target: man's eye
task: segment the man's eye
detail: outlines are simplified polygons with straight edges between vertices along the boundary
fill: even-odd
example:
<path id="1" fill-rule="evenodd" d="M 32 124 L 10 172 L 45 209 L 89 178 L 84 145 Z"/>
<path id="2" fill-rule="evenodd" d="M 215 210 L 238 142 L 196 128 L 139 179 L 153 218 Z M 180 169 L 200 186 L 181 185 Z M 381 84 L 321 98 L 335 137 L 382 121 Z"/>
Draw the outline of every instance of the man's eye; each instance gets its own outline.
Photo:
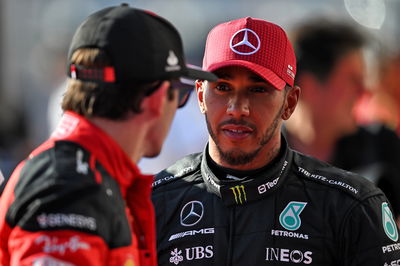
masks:
<path id="1" fill-rule="evenodd" d="M 230 90 L 230 87 L 226 84 L 218 84 L 215 88 L 219 91 L 226 91 Z"/>

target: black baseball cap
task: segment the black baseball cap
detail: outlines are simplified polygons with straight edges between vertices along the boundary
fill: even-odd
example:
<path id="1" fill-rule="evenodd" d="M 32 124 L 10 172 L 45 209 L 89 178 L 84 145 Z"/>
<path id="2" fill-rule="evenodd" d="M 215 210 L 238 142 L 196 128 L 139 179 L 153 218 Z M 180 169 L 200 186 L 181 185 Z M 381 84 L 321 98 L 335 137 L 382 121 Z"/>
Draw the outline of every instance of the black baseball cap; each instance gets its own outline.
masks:
<path id="1" fill-rule="evenodd" d="M 167 20 L 149 11 L 129 7 L 127 3 L 122 5 L 105 8 L 92 14 L 79 26 L 74 35 L 69 50 L 67 62 L 71 62 L 72 55 L 78 48 L 98 48 L 104 50 L 111 60 L 111 66 L 103 69 L 86 69 L 69 63 L 67 76 L 78 79 L 119 84 L 125 84 L 158 80 L 164 80 L 184 78 L 196 80 L 196 79 L 216 81 L 217 77 L 213 73 L 186 66 L 181 37 L 176 28 Z"/>

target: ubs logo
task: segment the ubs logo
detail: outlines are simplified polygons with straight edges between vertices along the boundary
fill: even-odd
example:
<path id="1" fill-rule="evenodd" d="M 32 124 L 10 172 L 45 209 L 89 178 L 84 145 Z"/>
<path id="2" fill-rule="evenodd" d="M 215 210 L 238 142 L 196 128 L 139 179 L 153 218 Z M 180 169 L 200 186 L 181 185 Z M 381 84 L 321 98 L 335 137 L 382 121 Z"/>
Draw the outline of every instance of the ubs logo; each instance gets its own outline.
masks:
<path id="1" fill-rule="evenodd" d="M 208 259 L 212 258 L 214 254 L 213 248 L 214 247 L 210 245 L 208 246 L 198 246 L 186 248 L 185 247 L 184 251 L 177 248 L 174 248 L 174 250 L 170 251 L 171 258 L 170 256 L 169 262 L 174 264 L 177 265 L 181 262 L 186 261 L 201 260 Z M 206 263 L 202 263 L 201 265 L 206 265 Z"/>
<path id="2" fill-rule="evenodd" d="M 186 203 L 184 207 L 182 209 L 180 215 L 180 219 L 181 225 L 186 226 L 192 226 L 198 223 L 202 218 L 204 213 L 204 209 L 203 204 L 199 201 L 191 201 L 187 203 Z"/>

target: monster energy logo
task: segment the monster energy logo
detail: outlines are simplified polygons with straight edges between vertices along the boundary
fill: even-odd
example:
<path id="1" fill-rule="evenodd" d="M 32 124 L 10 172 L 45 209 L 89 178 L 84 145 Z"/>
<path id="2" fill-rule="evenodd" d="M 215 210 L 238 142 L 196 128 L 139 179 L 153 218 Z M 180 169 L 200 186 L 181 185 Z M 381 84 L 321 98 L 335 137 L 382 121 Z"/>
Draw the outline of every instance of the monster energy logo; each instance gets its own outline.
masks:
<path id="1" fill-rule="evenodd" d="M 280 224 L 286 229 L 292 231 L 297 230 L 301 225 L 300 213 L 301 214 L 307 204 L 306 202 L 302 202 L 292 201 L 288 203 L 288 204 L 285 208 L 281 213 L 279 217 Z"/>
<path id="2" fill-rule="evenodd" d="M 237 185 L 229 188 L 233 191 L 231 192 L 233 192 L 236 204 L 242 204 L 247 201 L 247 199 L 244 185 Z"/>
<path id="3" fill-rule="evenodd" d="M 382 219 L 384 230 L 386 234 L 391 240 L 396 241 L 398 240 L 398 233 L 396 224 L 393 218 L 392 212 L 391 211 L 388 205 L 389 204 L 385 202 L 383 203 L 382 204 Z"/>

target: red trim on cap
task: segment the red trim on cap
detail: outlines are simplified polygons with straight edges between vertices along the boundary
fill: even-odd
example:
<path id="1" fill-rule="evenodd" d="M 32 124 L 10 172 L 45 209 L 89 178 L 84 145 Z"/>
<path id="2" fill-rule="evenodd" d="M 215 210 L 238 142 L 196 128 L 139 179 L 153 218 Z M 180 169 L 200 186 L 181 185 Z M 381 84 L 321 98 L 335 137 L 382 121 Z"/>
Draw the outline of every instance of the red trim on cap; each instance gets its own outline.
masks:
<path id="1" fill-rule="evenodd" d="M 90 68 L 77 65 L 71 63 L 70 68 L 70 77 L 74 79 L 77 79 L 85 81 L 91 81 L 95 82 L 98 81 L 110 83 L 114 83 L 116 80 L 115 71 L 114 67 L 110 66 L 105 67 L 101 68 Z"/>
<path id="2" fill-rule="evenodd" d="M 77 77 L 76 71 L 76 67 L 73 63 L 71 66 L 70 64 L 70 68 L 71 78 L 72 78 L 76 79 Z"/>
<path id="3" fill-rule="evenodd" d="M 115 82 L 115 72 L 113 67 L 105 67 L 104 69 L 104 73 L 103 77 L 105 82 Z"/>

